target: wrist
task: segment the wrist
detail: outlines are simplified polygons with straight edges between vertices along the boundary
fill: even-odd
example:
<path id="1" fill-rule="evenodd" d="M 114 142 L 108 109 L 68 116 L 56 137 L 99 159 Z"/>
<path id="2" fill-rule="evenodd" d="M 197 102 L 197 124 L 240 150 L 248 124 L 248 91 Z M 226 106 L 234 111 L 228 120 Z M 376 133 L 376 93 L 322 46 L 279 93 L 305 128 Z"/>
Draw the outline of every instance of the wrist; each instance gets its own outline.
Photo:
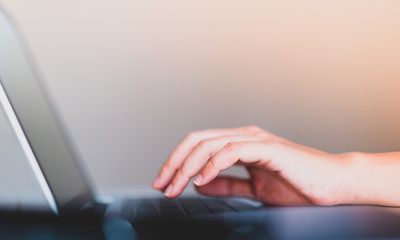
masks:
<path id="1" fill-rule="evenodd" d="M 339 200 L 338 198 L 337 202 L 341 204 L 356 204 L 360 203 L 362 198 L 364 198 L 365 192 L 363 192 L 364 187 L 361 186 L 364 185 L 362 176 L 365 170 L 364 168 L 366 160 L 366 154 L 357 152 L 351 152 L 349 153 L 341 154 L 337 155 L 342 167 L 342 177 L 340 187 L 338 191 Z"/>
<path id="2" fill-rule="evenodd" d="M 342 158 L 344 167 L 343 183 L 340 190 L 342 197 L 339 203 L 346 204 L 368 204 L 392 206 L 400 206 L 400 153 L 373 154 L 353 152 L 339 155 Z"/>

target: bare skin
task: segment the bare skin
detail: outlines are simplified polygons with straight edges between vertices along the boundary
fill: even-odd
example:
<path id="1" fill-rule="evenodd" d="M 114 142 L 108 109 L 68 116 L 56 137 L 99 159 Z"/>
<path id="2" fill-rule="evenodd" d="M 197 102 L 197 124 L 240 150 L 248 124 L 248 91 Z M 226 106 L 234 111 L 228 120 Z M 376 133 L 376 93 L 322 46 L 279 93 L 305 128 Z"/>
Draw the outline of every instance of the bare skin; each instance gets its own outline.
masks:
<path id="1" fill-rule="evenodd" d="M 167 198 L 174 198 L 180 195 L 191 179 L 195 176 L 194 183 L 198 191 L 203 194 L 214 196 L 238 196 L 251 198 L 267 204 L 280 205 L 308 205 L 312 204 L 321 205 L 352 204 L 374 204 L 396 206 L 400 206 L 400 187 L 385 187 L 390 183 L 400 183 L 400 153 L 380 154 L 363 154 L 359 153 L 331 154 L 296 144 L 254 126 L 233 129 L 213 129 L 189 133 L 175 149 L 163 166 L 153 183 L 155 189 L 162 190 Z M 245 167 L 249 173 L 250 179 L 242 179 L 219 175 L 220 172 L 229 168 L 234 165 L 239 165 Z"/>

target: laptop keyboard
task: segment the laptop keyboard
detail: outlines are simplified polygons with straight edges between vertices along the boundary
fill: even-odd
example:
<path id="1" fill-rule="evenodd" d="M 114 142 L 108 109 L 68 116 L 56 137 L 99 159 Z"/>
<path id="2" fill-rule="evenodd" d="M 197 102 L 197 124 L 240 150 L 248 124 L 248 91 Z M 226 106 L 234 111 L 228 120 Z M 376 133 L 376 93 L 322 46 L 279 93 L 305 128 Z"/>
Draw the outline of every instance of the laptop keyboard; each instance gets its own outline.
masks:
<path id="1" fill-rule="evenodd" d="M 127 200 L 122 207 L 122 216 L 128 219 L 152 217 L 156 216 L 169 217 L 189 216 L 205 214 L 212 214 L 230 212 L 235 212 L 258 209 L 261 205 L 242 201 L 241 199 L 223 198 L 188 197 L 182 197 L 175 199 L 166 199 L 162 198 L 158 199 L 153 199 Z"/>

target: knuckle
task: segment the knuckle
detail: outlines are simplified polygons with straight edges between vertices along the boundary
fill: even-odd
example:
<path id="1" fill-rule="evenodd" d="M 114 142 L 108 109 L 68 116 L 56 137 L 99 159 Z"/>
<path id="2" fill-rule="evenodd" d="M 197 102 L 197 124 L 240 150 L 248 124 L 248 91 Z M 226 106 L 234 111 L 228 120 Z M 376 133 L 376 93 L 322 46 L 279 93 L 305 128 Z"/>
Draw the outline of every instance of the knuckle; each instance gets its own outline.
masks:
<path id="1" fill-rule="evenodd" d="M 279 143 L 275 141 L 271 140 L 266 140 L 262 142 L 264 143 L 263 144 L 268 147 L 276 146 L 280 144 Z"/>
<path id="2" fill-rule="evenodd" d="M 210 158 L 210 159 L 207 164 L 208 164 L 208 168 L 214 169 L 216 166 L 215 158 Z"/>
<path id="3" fill-rule="evenodd" d="M 172 169 L 174 172 L 177 168 L 172 162 L 168 161 L 164 164 L 163 169 L 165 171 L 171 171 Z"/>
<path id="4" fill-rule="evenodd" d="M 259 133 L 259 136 L 266 139 L 272 139 L 273 137 L 273 135 L 268 132 L 264 131 L 263 131 Z"/>
<path id="5" fill-rule="evenodd" d="M 261 128 L 257 126 L 251 125 L 246 127 L 246 130 L 249 134 L 249 136 L 255 136 L 263 138 L 272 138 L 273 136 L 270 132 L 266 131 Z"/>
<path id="6" fill-rule="evenodd" d="M 202 140 L 198 143 L 197 147 L 200 148 L 207 148 L 209 146 L 210 142 L 210 140 Z"/>
<path id="7" fill-rule="evenodd" d="M 184 138 L 184 140 L 187 140 L 192 138 L 194 134 L 194 132 L 190 132 L 186 134 Z"/>
<path id="8" fill-rule="evenodd" d="M 237 151 L 240 146 L 240 143 L 234 142 L 230 142 L 226 144 L 224 148 L 226 151 L 231 152 L 233 153 Z"/>
<path id="9" fill-rule="evenodd" d="M 257 134 L 261 136 L 266 138 L 270 138 L 272 139 L 274 135 L 269 132 L 262 129 L 261 128 L 258 132 L 257 130 Z"/>
<path id="10" fill-rule="evenodd" d="M 196 151 L 198 151 L 202 153 L 203 154 L 207 154 L 210 158 L 213 154 L 213 147 L 212 147 L 215 142 L 211 139 L 208 139 L 200 141 L 196 147 Z"/>
<path id="11" fill-rule="evenodd" d="M 258 126 L 252 125 L 245 127 L 246 130 L 251 131 L 257 132 L 261 130 Z"/>
<path id="12" fill-rule="evenodd" d="M 195 139 L 198 134 L 199 136 L 199 132 L 197 131 L 193 131 L 188 133 L 187 133 L 185 137 L 184 136 L 184 140 L 188 140 Z"/>
<path id="13" fill-rule="evenodd" d="M 266 132 L 262 131 L 252 131 L 254 132 L 249 132 L 247 135 L 250 137 L 254 137 L 258 139 L 268 139 L 270 138 L 268 134 Z"/>
<path id="14" fill-rule="evenodd" d="M 184 168 L 181 168 L 177 171 L 176 176 L 179 178 L 188 178 L 186 171 L 185 172 Z"/>

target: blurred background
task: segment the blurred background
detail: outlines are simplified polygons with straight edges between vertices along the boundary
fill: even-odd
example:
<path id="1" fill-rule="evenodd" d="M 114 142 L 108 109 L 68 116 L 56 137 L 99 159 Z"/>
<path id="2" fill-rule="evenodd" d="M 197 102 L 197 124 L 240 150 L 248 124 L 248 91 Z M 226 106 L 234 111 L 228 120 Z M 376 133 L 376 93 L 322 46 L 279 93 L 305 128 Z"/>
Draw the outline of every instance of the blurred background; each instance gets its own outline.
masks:
<path id="1" fill-rule="evenodd" d="M 34 1 L 12 0 L 0 0 L 1 4 L 15 20 L 22 32 L 39 70 L 50 90 L 51 98 L 59 109 L 68 131 L 94 184 L 100 193 L 134 192 L 136 188 L 152 194 L 151 182 L 170 152 L 189 131 L 211 128 L 239 127 L 245 125 L 257 125 L 273 133 L 299 143 L 333 153 L 353 151 L 375 152 L 398 151 L 400 144 L 400 45 L 400 1 L 273 1 L 251 0 L 164 0 L 128 1 L 70 0 L 66 1 L 38 0 Z M 2 199 L 30 200 L 42 194 L 1 108 L 0 113 L 0 195 Z M 233 170 L 238 174 L 245 174 L 239 170 Z"/>

